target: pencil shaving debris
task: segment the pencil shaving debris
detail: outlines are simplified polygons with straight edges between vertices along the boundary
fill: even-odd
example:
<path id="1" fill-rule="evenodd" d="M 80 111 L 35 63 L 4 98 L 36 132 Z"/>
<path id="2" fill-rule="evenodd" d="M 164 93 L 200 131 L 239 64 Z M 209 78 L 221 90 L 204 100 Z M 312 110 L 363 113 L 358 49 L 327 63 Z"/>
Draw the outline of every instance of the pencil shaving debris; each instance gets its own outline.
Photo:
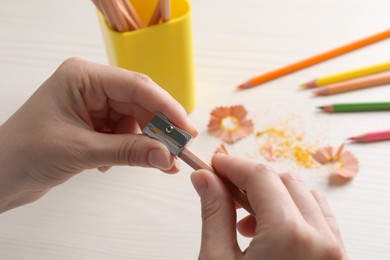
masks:
<path id="1" fill-rule="evenodd" d="M 347 178 L 351 178 L 357 175 L 359 171 L 359 162 L 357 158 L 349 151 L 344 149 L 344 144 L 339 147 L 331 146 L 327 146 L 319 148 L 313 155 L 313 158 L 317 161 L 322 164 L 335 163 L 339 165 L 332 169 L 333 172 L 343 177 Z"/>
<path id="2" fill-rule="evenodd" d="M 311 168 L 315 167 L 315 163 L 312 158 L 313 149 L 313 145 L 305 142 L 304 137 L 304 133 L 292 127 L 286 122 L 278 124 L 278 127 L 269 127 L 263 130 L 256 133 L 256 137 L 257 141 L 260 146 L 259 153 L 268 161 L 276 161 L 279 159 L 283 159 L 290 160 L 294 162 L 298 165 L 307 168 Z"/>
<path id="3" fill-rule="evenodd" d="M 225 145 L 223 144 L 221 144 L 216 150 L 214 154 L 221 153 L 227 155 L 229 155 L 229 153 Z"/>
<path id="4" fill-rule="evenodd" d="M 251 134 L 254 130 L 253 123 L 251 119 L 246 119 L 247 113 L 246 109 L 241 105 L 234 105 L 236 106 L 224 107 L 218 107 L 213 110 L 210 114 L 210 120 L 208 126 L 208 130 L 209 134 L 222 140 L 228 143 L 232 143 L 236 142 L 245 137 Z"/>

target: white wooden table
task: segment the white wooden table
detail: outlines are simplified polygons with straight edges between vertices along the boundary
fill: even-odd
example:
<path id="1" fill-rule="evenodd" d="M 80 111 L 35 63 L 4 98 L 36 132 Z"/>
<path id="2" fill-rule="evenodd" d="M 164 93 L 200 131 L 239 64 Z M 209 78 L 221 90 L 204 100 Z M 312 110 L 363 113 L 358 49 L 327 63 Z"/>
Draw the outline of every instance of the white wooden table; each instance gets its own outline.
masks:
<path id="1" fill-rule="evenodd" d="M 382 101 L 390 99 L 390 85 L 329 97 L 312 98 L 310 92 L 299 90 L 298 85 L 314 77 L 390 60 L 390 39 L 246 91 L 236 92 L 234 86 L 253 76 L 384 30 L 390 27 L 389 16 L 390 2 L 386 0 L 359 1 L 345 0 L 311 1 L 307 0 L 241 1 L 192 1 L 198 101 L 197 106 L 190 116 L 202 132 L 192 145 L 192 149 L 208 160 L 220 142 L 206 133 L 210 110 L 217 106 L 244 104 L 259 130 L 285 120 L 304 128 L 308 141 L 339 144 L 348 136 L 373 130 L 390 129 L 390 116 L 388 112 L 329 115 L 316 112 L 315 107 L 334 102 L 361 101 Z M 175 176 L 165 175 L 155 170 L 125 167 L 115 167 L 106 174 L 101 174 L 96 170 L 87 171 L 52 191 L 35 203 L 6 212 L 0 216 L 0 259 L 196 259 L 200 242 L 200 207 L 198 198 L 189 180 L 190 168 L 184 165 L 181 173 Z M 94 8 L 89 1 L 22 0 L 18 1 L 3 1 L 0 10 L 0 122 L 6 120 L 65 59 L 71 56 L 79 56 L 96 62 L 108 63 Z M 285 161 L 278 161 L 271 165 L 281 171 L 293 170 L 299 172 L 310 188 L 321 190 L 326 194 L 339 222 L 348 252 L 352 259 L 390 259 L 390 141 L 372 144 L 347 146 L 360 158 L 361 171 L 355 179 L 343 185 L 330 185 L 326 169 L 304 169 Z M 229 148 L 235 155 L 252 156 L 258 148 L 253 135 Z M 244 246 L 248 244 L 248 240 L 240 237 L 240 243 Z M 261 156 L 254 157 L 261 162 L 265 162 Z"/>

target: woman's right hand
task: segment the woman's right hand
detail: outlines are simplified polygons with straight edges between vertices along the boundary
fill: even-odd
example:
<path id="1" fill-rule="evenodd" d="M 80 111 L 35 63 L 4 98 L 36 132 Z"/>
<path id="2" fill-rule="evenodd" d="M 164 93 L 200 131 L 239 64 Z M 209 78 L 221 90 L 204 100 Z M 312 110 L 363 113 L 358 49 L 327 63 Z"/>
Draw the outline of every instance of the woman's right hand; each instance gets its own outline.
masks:
<path id="1" fill-rule="evenodd" d="M 324 196 L 318 192 L 308 190 L 304 183 L 298 175 L 290 173 L 279 174 L 261 164 L 249 160 L 218 154 L 213 157 L 212 164 L 218 175 L 228 179 L 239 188 L 246 191 L 250 203 L 257 216 L 248 216 L 236 224 L 236 211 L 233 199 L 217 175 L 205 170 L 198 170 L 192 174 L 191 179 L 201 199 L 202 213 L 202 241 L 199 259 L 337 259 L 348 259 L 335 218 Z M 237 242 L 236 227 L 243 236 L 254 237 L 246 251 L 241 251 Z"/>

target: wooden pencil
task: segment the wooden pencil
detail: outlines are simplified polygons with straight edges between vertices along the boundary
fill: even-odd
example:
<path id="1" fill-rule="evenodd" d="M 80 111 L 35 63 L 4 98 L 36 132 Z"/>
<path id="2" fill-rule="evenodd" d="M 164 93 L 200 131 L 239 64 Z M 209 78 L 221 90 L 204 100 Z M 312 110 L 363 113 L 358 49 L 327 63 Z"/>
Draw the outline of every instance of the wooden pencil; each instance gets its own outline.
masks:
<path id="1" fill-rule="evenodd" d="M 123 0 L 118 3 L 118 7 L 120 11 L 125 19 L 129 28 L 129 30 L 133 30 L 138 29 L 140 28 L 139 24 L 135 21 L 133 17 L 126 6 L 126 4 L 127 0 Z"/>
<path id="2" fill-rule="evenodd" d="M 158 24 L 161 18 L 161 13 L 160 2 L 158 1 L 153 13 L 150 19 L 148 24 L 149 26 L 153 25 Z"/>
<path id="3" fill-rule="evenodd" d="M 241 90 L 251 88 L 264 83 L 286 75 L 291 73 L 319 63 L 341 55 L 385 39 L 390 37 L 390 30 L 386 30 L 377 34 L 375 34 L 365 38 L 351 43 L 306 59 L 286 66 L 252 78 L 245 82 L 236 87 Z"/>
<path id="4" fill-rule="evenodd" d="M 117 26 L 119 32 L 123 32 L 130 31 L 132 28 L 125 17 L 123 13 L 123 9 L 122 11 L 119 4 L 118 5 L 118 0 L 106 0 L 109 4 L 112 9 L 117 20 L 118 25 Z"/>
<path id="5" fill-rule="evenodd" d="M 242 191 L 229 181 L 227 179 L 220 177 L 227 189 L 229 190 L 233 197 L 236 202 L 251 214 L 255 217 L 255 213 L 252 208 L 245 193 Z M 208 164 L 186 147 L 185 147 L 178 156 L 191 167 L 195 170 L 201 169 L 205 169 L 215 173 L 215 170 Z"/>
<path id="6" fill-rule="evenodd" d="M 111 17 L 111 14 L 108 13 L 106 8 L 105 3 L 102 2 L 102 0 L 92 0 L 92 1 L 100 12 L 102 13 L 105 18 L 105 19 L 110 27 L 111 28 L 116 30 L 115 25 Z"/>
<path id="7" fill-rule="evenodd" d="M 104 11 L 105 9 L 106 19 L 110 20 L 112 24 L 112 29 L 117 30 L 115 31 L 123 32 L 127 30 L 128 26 L 123 16 L 121 16 L 121 12 L 120 11 L 117 7 L 113 0 L 102 0 L 100 1 L 101 7 L 102 7 Z"/>
<path id="8" fill-rule="evenodd" d="M 170 5 L 170 0 L 160 0 L 161 16 L 164 22 L 169 21 L 171 16 Z"/>
<path id="9" fill-rule="evenodd" d="M 354 112 L 358 112 L 379 111 L 390 111 L 390 102 L 369 102 L 365 103 L 339 103 L 328 105 L 318 107 L 323 111 L 329 113 L 333 113 Z"/>
<path id="10" fill-rule="evenodd" d="M 384 63 L 378 64 L 364 67 L 352 70 L 342 72 L 322 77 L 318 78 L 312 80 L 302 84 L 301 87 L 306 88 L 313 88 L 317 87 L 331 84 L 342 81 L 348 80 L 373 74 L 383 72 L 387 70 L 390 70 L 390 62 L 386 62 Z"/>
<path id="11" fill-rule="evenodd" d="M 313 94 L 317 96 L 329 95 L 341 93 L 360 89 L 372 87 L 386 84 L 390 83 L 390 72 L 383 72 L 385 73 L 376 74 L 368 76 L 350 80 L 332 84 L 318 88 L 313 91 Z"/>
<path id="12" fill-rule="evenodd" d="M 350 140 L 354 142 L 360 142 L 364 143 L 381 141 L 390 140 L 390 130 L 383 130 L 385 131 L 371 132 L 360 135 L 348 138 L 348 140 Z"/>
<path id="13" fill-rule="evenodd" d="M 137 29 L 145 27 L 138 13 L 129 0 L 121 0 L 126 10 L 126 11 L 134 22 L 135 22 L 136 26 L 135 26 Z"/>

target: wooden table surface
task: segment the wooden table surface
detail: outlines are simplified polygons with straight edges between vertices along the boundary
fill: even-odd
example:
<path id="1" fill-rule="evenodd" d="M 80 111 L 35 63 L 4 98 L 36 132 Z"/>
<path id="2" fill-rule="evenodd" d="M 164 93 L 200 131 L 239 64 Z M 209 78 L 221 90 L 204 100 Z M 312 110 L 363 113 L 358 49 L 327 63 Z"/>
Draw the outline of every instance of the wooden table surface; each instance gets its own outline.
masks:
<path id="1" fill-rule="evenodd" d="M 307 0 L 241 1 L 192 1 L 197 95 L 197 106 L 190 116 L 200 130 L 200 134 L 190 147 L 208 161 L 221 141 L 206 134 L 210 111 L 215 107 L 241 104 L 245 106 L 254 122 L 256 131 L 288 123 L 292 127 L 304 132 L 306 142 L 318 144 L 340 144 L 349 136 L 375 130 L 390 129 L 390 113 L 385 112 L 328 115 L 316 112 L 316 106 L 337 102 L 370 101 L 389 101 L 390 85 L 326 97 L 312 97 L 310 91 L 299 90 L 299 84 L 315 77 L 390 60 L 390 40 L 386 40 L 246 91 L 237 92 L 234 87 L 250 77 L 390 28 L 389 16 L 390 2 L 386 0 L 358 1 L 346 0 L 311 1 Z M 123 167 L 115 167 L 105 174 L 92 170 L 83 173 L 51 191 L 37 202 L 3 213 L 0 217 L 0 259 L 196 259 L 199 251 L 201 222 L 199 199 L 190 182 L 191 169 L 183 164 L 181 173 L 172 177 L 150 169 Z M 5 121 L 67 57 L 77 56 L 100 63 L 108 63 L 94 7 L 89 1 L 22 0 L 18 1 L 3 1 L 0 10 L 0 74 L 1 78 L 0 99 L 0 122 Z M 327 167 L 307 169 L 290 160 L 267 162 L 278 171 L 298 171 L 310 188 L 324 191 L 336 215 L 351 259 L 390 259 L 390 141 L 372 144 L 347 146 L 360 160 L 361 172 L 351 182 L 336 185 L 330 181 Z M 259 147 L 253 135 L 227 148 L 234 154 L 266 162 L 258 152 Z M 240 237 L 240 243 L 244 248 L 250 240 Z"/>

